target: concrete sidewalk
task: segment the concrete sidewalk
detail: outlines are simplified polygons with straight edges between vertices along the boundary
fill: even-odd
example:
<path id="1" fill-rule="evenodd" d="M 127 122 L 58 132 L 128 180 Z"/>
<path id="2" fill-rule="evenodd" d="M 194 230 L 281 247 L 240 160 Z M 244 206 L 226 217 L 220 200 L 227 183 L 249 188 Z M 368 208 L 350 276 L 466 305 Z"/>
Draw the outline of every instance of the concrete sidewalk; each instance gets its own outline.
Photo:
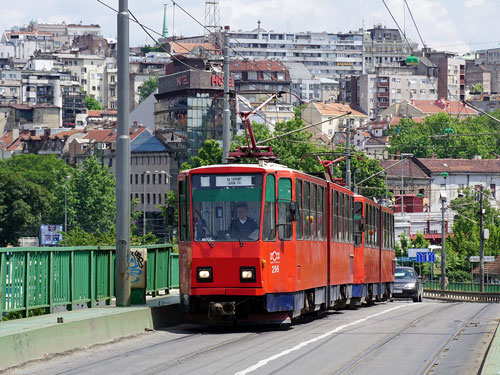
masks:
<path id="1" fill-rule="evenodd" d="M 487 356 L 482 368 L 481 375 L 496 375 L 500 374 L 500 326 L 498 326 L 495 335 L 491 343 L 491 345 L 487 353 Z"/>
<path id="2" fill-rule="evenodd" d="M 120 308 L 111 306 L 62 312 L 22 319 L 0 322 L 0 370 L 32 360 L 46 357 L 47 355 L 107 342 L 123 337 L 134 335 L 150 330 L 171 326 L 179 323 L 179 297 L 177 293 L 150 299 L 146 305 Z"/>

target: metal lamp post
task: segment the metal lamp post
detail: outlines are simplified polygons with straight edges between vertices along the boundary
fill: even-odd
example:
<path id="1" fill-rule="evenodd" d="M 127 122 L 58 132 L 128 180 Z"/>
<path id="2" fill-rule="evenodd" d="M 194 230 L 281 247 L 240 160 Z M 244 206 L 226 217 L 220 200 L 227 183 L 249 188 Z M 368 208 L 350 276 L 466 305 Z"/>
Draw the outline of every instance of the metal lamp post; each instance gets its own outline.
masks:
<path id="1" fill-rule="evenodd" d="M 358 188 L 356 184 L 356 176 L 360 171 L 359 169 L 355 169 L 353 174 L 353 178 L 354 192 L 356 195 L 358 192 Z"/>
<path id="2" fill-rule="evenodd" d="M 148 175 L 152 172 L 148 171 L 144 171 L 143 174 L 143 236 L 147 235 L 146 234 L 146 175 Z"/>
<path id="3" fill-rule="evenodd" d="M 67 182 L 71 177 L 72 176 L 67 176 L 65 177 L 64 186 L 64 231 L 66 234 L 67 230 Z"/>

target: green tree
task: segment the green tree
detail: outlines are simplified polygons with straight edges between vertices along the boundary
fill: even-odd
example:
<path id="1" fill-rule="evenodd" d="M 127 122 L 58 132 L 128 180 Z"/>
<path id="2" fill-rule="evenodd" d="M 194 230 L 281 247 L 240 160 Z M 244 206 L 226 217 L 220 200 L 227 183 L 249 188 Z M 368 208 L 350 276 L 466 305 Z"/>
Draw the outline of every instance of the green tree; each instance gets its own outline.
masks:
<path id="1" fill-rule="evenodd" d="M 43 215 L 49 211 L 50 203 L 50 194 L 46 189 L 34 183 L 29 181 L 20 174 L 4 169 L 0 169 L 0 246 L 4 246 L 9 243 L 16 244 L 19 237 L 24 236 L 37 236 L 42 220 Z"/>
<path id="2" fill-rule="evenodd" d="M 63 160 L 59 159 L 54 155 L 21 154 L 5 160 L 0 160 L 0 169 L 21 176 L 28 181 L 40 187 L 45 193 L 50 208 L 41 212 L 41 219 L 42 223 L 60 224 L 63 223 L 63 205 L 60 200 L 64 198 L 64 181 L 67 176 L 71 176 L 73 172 L 73 168 L 67 165 Z"/>
<path id="3" fill-rule="evenodd" d="M 115 219 L 115 179 L 108 167 L 100 165 L 96 157 L 90 157 L 84 161 L 82 165 L 74 170 L 74 175 L 68 182 L 67 201 L 68 223 L 69 228 L 79 227 L 89 233 L 104 233 L 109 231 L 114 227 Z"/>
<path id="4" fill-rule="evenodd" d="M 456 254 L 458 260 L 452 267 L 466 271 L 470 270 L 470 266 L 467 260 L 469 256 L 479 255 L 479 241 L 480 203 L 477 198 L 479 194 L 473 189 L 467 187 L 459 191 L 460 196 L 452 201 L 450 204 L 451 209 L 455 212 L 453 228 L 453 236 L 449 237 L 447 241 L 447 253 L 452 252 Z M 488 198 L 490 192 L 486 190 L 483 198 L 484 220 L 484 228 L 490 230 L 490 238 L 485 240 L 484 247 L 486 255 L 491 255 L 498 256 L 500 252 L 500 211 L 492 207 Z"/>
<path id="5" fill-rule="evenodd" d="M 482 93 L 484 89 L 483 90 L 483 85 L 480 83 L 476 83 L 478 84 L 474 84 L 470 89 L 470 92 L 473 93 Z"/>
<path id="6" fill-rule="evenodd" d="M 391 153 L 401 152 L 406 153 L 411 153 L 420 158 L 428 158 L 434 156 L 438 158 L 465 158 L 469 159 L 477 155 L 487 158 L 495 157 L 492 153 L 498 150 L 500 143 L 500 136 L 491 135 L 471 136 L 452 136 L 454 135 L 467 134 L 498 133 L 500 129 L 499 123 L 485 116 L 481 116 L 474 118 L 468 118 L 462 121 L 445 113 L 440 113 L 426 118 L 423 122 L 416 122 L 411 119 L 401 119 L 397 127 L 393 127 L 389 132 Z M 450 136 L 442 138 L 430 138 L 433 136 L 450 134 Z M 494 116 L 499 117 L 498 111 Z"/>
<path id="7" fill-rule="evenodd" d="M 205 166 L 222 163 L 222 149 L 219 142 L 210 138 L 209 140 L 205 140 L 202 146 L 199 150 L 198 155 L 191 157 L 190 163 L 184 162 L 181 167 L 181 170 L 185 170 L 202 166 Z"/>
<path id="8" fill-rule="evenodd" d="M 421 233 L 417 233 L 416 237 L 411 241 L 411 247 L 414 248 L 428 248 L 428 247 L 430 244 L 430 242 L 425 239 L 425 236 Z"/>
<path id="9" fill-rule="evenodd" d="M 151 77 L 142 84 L 139 88 L 139 93 L 141 101 L 145 100 L 148 97 L 158 88 L 158 77 L 154 76 L 156 77 Z"/>
<path id="10" fill-rule="evenodd" d="M 102 107 L 98 100 L 87 95 L 85 95 L 85 100 L 86 106 L 88 110 L 101 110 L 102 108 Z"/>

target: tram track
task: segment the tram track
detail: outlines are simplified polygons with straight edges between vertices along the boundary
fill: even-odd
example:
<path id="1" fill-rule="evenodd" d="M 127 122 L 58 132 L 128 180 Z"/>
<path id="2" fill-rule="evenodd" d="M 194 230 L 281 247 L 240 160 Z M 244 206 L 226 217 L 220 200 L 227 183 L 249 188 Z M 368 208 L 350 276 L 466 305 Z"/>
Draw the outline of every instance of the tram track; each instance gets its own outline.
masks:
<path id="1" fill-rule="evenodd" d="M 458 301 L 454 303 L 449 303 L 437 310 L 433 310 L 419 317 L 415 320 L 409 322 L 395 332 L 379 340 L 368 348 L 364 350 L 363 354 L 342 368 L 341 370 L 333 372 L 336 375 L 341 375 L 354 373 L 357 366 L 373 356 L 379 350 L 387 344 L 410 328 L 415 326 L 420 322 L 433 315 L 436 315 L 459 304 Z M 458 337 L 466 326 L 475 318 L 485 311 L 492 304 L 489 304 L 476 311 L 467 318 L 462 321 L 453 332 L 446 334 L 446 336 L 438 346 L 429 359 L 416 373 L 419 375 L 428 375 L 432 374 L 435 367 L 439 362 L 443 355 L 449 343 Z"/>

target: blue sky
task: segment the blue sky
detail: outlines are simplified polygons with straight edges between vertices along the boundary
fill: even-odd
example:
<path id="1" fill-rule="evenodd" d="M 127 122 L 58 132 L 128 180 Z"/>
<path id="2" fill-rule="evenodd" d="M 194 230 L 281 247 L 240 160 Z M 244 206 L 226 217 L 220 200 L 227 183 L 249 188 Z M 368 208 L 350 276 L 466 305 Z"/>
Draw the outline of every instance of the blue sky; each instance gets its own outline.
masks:
<path id="1" fill-rule="evenodd" d="M 395 26 L 381 0 L 220 0 L 221 25 L 230 25 L 233 30 L 241 29 L 246 30 L 255 28 L 259 19 L 262 23 L 262 27 L 268 30 L 285 31 L 327 31 L 332 32 L 356 30 L 363 26 L 367 28 L 378 22 L 391 28 Z M 500 42 L 500 35 L 495 33 L 496 19 L 500 13 L 500 0 L 407 0 L 425 42 L 432 47 L 461 52 L 498 46 Z M 116 14 L 95 0 L 24 0 L 16 3 L 6 0 L 0 0 L 0 4 L 4 3 L 9 5 L 0 6 L 0 26 L 3 30 L 14 25 L 27 24 L 32 18 L 44 22 L 70 22 L 99 23 L 105 37 L 116 37 Z M 163 14 L 163 3 L 167 1 L 169 30 L 177 35 L 198 35 L 203 33 L 203 29 L 178 8 L 174 12 L 171 0 L 129 0 L 129 7 L 140 21 L 161 33 Z M 401 27 L 405 26 L 408 36 L 415 41 L 419 39 L 408 13 L 403 11 L 404 0 L 386 0 Z M 204 0 L 175 0 L 202 23 L 204 19 Z M 142 45 L 150 41 L 146 34 L 137 26 L 131 25 L 131 45 Z M 102 0 L 113 7 L 118 8 L 118 0 Z"/>

